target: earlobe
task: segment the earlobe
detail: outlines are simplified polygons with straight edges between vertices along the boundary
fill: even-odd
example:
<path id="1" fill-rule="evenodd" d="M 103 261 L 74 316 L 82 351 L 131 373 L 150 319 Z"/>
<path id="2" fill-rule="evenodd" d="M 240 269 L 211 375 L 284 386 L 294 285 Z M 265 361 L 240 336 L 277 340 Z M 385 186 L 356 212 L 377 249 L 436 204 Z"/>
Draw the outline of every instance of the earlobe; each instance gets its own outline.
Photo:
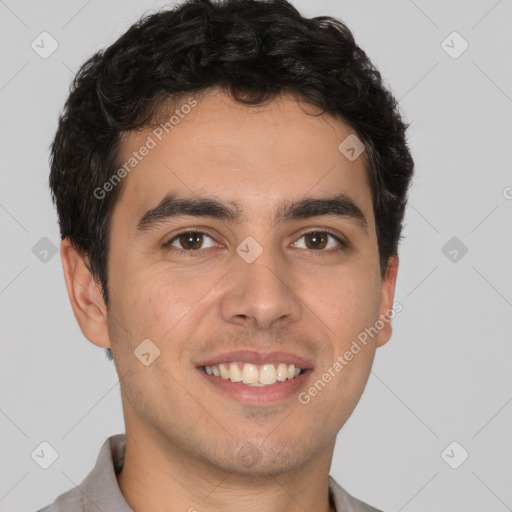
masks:
<path id="1" fill-rule="evenodd" d="M 397 254 L 393 254 L 389 259 L 386 273 L 381 284 L 381 297 L 379 311 L 379 326 L 384 326 L 379 331 L 377 337 L 377 347 L 383 346 L 391 337 L 392 332 L 391 317 L 394 316 L 393 309 L 394 298 L 397 275 L 398 271 L 399 259 Z"/>
<path id="2" fill-rule="evenodd" d="M 67 238 L 62 240 L 60 250 L 66 285 L 73 312 L 83 334 L 91 343 L 104 348 L 110 348 L 110 341 L 108 336 L 107 319 L 107 312 L 101 291 L 101 285 L 93 276 L 80 253 L 72 246 L 70 240 Z"/>

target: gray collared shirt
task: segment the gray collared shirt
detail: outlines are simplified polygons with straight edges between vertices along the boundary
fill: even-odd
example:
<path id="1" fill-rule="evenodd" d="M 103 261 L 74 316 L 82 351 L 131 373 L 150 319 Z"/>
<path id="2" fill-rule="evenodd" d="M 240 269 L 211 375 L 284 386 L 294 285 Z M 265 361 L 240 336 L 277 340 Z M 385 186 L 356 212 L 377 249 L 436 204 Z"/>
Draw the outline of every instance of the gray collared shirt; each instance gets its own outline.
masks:
<path id="1" fill-rule="evenodd" d="M 95 466 L 80 485 L 57 497 L 54 503 L 37 512 L 133 512 L 121 493 L 116 476 L 123 468 L 126 443 L 125 434 L 118 434 L 110 437 L 106 440 L 101 449 Z M 329 493 L 337 512 L 381 512 L 350 495 L 329 476 Z"/>

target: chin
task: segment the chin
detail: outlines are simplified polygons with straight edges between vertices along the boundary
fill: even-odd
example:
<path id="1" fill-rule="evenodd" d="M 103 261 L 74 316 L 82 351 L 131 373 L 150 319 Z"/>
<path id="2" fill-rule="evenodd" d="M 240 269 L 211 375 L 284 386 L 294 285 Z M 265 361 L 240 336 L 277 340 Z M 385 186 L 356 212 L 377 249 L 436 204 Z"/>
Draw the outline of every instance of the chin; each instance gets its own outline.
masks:
<path id="1" fill-rule="evenodd" d="M 257 445 L 248 441 L 242 441 L 237 451 L 228 453 L 223 457 L 217 459 L 214 464 L 231 473 L 241 475 L 249 475 L 253 477 L 273 477 L 303 468 L 313 457 L 313 453 L 303 447 L 300 451 L 293 447 L 266 440 L 260 441 Z"/>

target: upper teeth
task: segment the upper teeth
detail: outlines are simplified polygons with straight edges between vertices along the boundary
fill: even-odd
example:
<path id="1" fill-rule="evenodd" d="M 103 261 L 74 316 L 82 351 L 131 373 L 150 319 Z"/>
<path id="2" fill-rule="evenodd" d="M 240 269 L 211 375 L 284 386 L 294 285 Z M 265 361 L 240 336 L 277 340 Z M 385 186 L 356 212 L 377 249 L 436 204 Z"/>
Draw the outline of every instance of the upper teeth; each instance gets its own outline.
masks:
<path id="1" fill-rule="evenodd" d="M 220 377 L 224 380 L 230 380 L 233 382 L 240 382 L 255 386 L 261 386 L 273 384 L 297 377 L 301 372 L 301 368 L 291 364 L 280 363 L 276 365 L 272 364 L 265 364 L 260 366 L 249 363 L 245 363 L 229 362 L 231 363 L 206 366 L 204 368 L 209 375 Z"/>

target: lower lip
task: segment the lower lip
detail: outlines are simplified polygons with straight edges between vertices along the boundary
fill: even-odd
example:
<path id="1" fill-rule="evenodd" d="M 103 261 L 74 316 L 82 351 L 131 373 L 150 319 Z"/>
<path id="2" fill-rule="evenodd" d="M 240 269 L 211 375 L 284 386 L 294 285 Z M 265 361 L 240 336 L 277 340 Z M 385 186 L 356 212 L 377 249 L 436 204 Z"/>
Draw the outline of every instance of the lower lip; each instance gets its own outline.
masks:
<path id="1" fill-rule="evenodd" d="M 268 405 L 277 403 L 286 400 L 299 393 L 300 388 L 305 387 L 306 380 L 309 376 L 312 370 L 306 370 L 300 375 L 292 379 L 287 379 L 286 381 L 264 386 L 252 386 L 239 382 L 237 383 L 207 374 L 202 368 L 199 368 L 200 373 L 214 386 L 225 394 L 238 401 L 246 404 L 255 405 Z"/>

